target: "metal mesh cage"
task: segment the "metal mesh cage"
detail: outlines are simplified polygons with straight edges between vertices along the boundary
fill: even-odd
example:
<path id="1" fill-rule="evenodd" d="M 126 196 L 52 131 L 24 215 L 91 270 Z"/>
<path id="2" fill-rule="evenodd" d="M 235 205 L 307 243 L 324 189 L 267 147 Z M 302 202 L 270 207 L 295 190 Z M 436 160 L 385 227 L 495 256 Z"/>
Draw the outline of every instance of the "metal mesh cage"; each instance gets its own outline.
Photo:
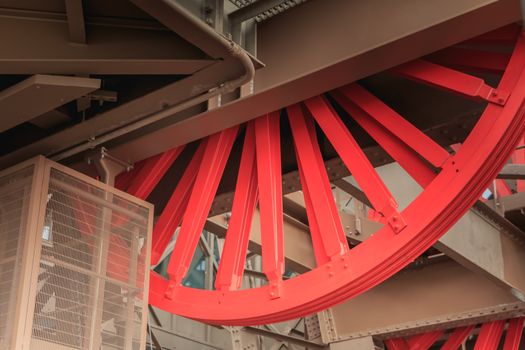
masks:
<path id="1" fill-rule="evenodd" d="M 41 157 L 0 172 L 0 350 L 36 349 L 40 350 L 101 349 L 144 349 L 146 334 L 146 318 L 150 240 L 152 224 L 152 205 Z"/>
<path id="2" fill-rule="evenodd" d="M 146 259 L 149 209 L 75 178 L 56 169 L 51 169 L 44 224 L 42 232 L 40 266 L 32 332 L 31 348 L 40 349 L 77 349 L 139 349 L 141 337 Z"/>
<path id="3" fill-rule="evenodd" d="M 13 329 L 15 323 L 16 309 L 18 302 L 19 283 L 22 257 L 24 253 L 23 248 L 25 239 L 31 189 L 34 167 L 30 166 L 11 174 L 0 177 L 0 349 L 11 349 Z"/>

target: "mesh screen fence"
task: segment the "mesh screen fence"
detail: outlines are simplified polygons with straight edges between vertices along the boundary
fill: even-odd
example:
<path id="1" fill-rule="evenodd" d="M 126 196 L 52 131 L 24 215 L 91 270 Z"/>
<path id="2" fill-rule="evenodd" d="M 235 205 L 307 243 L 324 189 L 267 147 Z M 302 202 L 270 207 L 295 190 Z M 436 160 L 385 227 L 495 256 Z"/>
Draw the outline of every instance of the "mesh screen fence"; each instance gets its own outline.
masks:
<path id="1" fill-rule="evenodd" d="M 119 196 L 108 192 L 55 169 L 51 170 L 44 225 L 41 236 L 42 246 L 32 333 L 31 349 L 140 349 L 142 318 L 147 316 L 147 310 L 143 310 L 144 287 L 146 267 L 148 209 Z"/>
<path id="2" fill-rule="evenodd" d="M 21 274 L 21 265 L 24 252 L 23 247 L 26 235 L 27 221 L 29 209 L 29 203 L 34 167 L 31 166 L 0 178 L 0 349 L 11 349 L 11 340 L 12 328 L 15 321 L 17 301 L 17 297 L 19 290 L 19 281 Z"/>

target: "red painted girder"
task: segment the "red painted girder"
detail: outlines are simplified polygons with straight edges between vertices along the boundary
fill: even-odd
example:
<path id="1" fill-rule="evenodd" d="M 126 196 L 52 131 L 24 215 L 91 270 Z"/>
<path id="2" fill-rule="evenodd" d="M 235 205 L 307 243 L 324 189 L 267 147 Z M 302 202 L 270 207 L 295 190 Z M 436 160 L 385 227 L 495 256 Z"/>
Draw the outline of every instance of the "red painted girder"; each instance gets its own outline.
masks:
<path id="1" fill-rule="evenodd" d="M 455 68 L 478 71 L 496 73 L 500 73 L 504 71 L 510 59 L 510 54 L 500 52 L 477 50 L 477 49 L 461 47 L 449 47 L 427 56 L 429 60 L 440 65 L 451 66 Z"/>
<path id="2" fill-rule="evenodd" d="M 337 152 L 368 198 L 375 209 L 388 219 L 394 232 L 400 232 L 406 225 L 397 210 L 397 203 L 354 138 L 336 113 L 326 101 L 322 97 L 318 96 L 307 100 L 306 99 L 305 103 L 312 115 L 334 147 Z"/>
<path id="3" fill-rule="evenodd" d="M 471 98 L 485 100 L 500 105 L 504 105 L 509 96 L 508 92 L 496 89 L 486 84 L 484 80 L 474 76 L 452 69 L 429 62 L 418 58 L 417 60 L 404 64 L 393 69 L 393 72 L 397 73 L 407 78 L 460 94 Z"/>
<path id="4" fill-rule="evenodd" d="M 517 318 L 509 320 L 508 326 L 505 339 L 503 350 L 518 350 L 523 332 L 523 327 L 525 319 L 524 317 L 520 317 L 522 318 Z"/>
<path id="5" fill-rule="evenodd" d="M 370 117 L 425 159 L 431 164 L 436 167 L 441 167 L 450 156 L 448 152 L 434 141 L 375 96 L 359 85 L 354 83 L 346 86 L 340 89 L 343 94 Z"/>
<path id="6" fill-rule="evenodd" d="M 384 341 L 385 344 L 388 350 L 410 350 L 407 342 L 402 338 L 396 338 L 392 339 L 388 339 Z"/>
<path id="7" fill-rule="evenodd" d="M 430 348 L 444 333 L 444 331 L 432 331 L 434 332 L 429 332 L 413 336 L 408 339 L 407 342 L 410 350 L 426 350 Z"/>
<path id="8" fill-rule="evenodd" d="M 117 175 L 115 179 L 115 188 L 116 188 L 123 191 L 127 191 L 128 188 L 132 181 L 140 171 L 143 166 L 144 166 L 146 159 L 138 162 L 134 164 L 132 169 L 128 171 L 125 171 Z"/>
<path id="9" fill-rule="evenodd" d="M 75 216 L 75 221 L 79 227 L 80 233 L 86 235 L 92 236 L 94 234 L 93 229 L 95 226 L 95 222 L 96 215 L 88 212 L 88 205 L 84 205 L 84 204 L 80 199 L 78 195 L 74 195 L 71 199 L 73 212 L 74 218 Z M 93 207 L 90 208 L 92 213 L 93 210 Z"/>
<path id="10" fill-rule="evenodd" d="M 315 227 L 312 231 L 312 239 L 317 262 L 321 264 L 331 259 L 347 252 L 349 248 L 334 199 L 318 143 L 314 124 L 312 118 L 305 114 L 300 104 L 296 104 L 287 108 L 288 116 L 290 122 L 300 174 L 310 228 Z"/>
<path id="11" fill-rule="evenodd" d="M 461 345 L 467 338 L 475 327 L 475 324 L 470 326 L 456 328 L 450 335 L 446 341 L 441 348 L 441 350 L 457 350 Z"/>
<path id="12" fill-rule="evenodd" d="M 517 146 L 522 148 L 516 150 L 513 154 L 512 159 L 513 164 L 525 164 L 525 134 L 520 140 Z M 524 192 L 525 190 L 525 180 L 517 180 L 517 192 Z"/>
<path id="13" fill-rule="evenodd" d="M 192 159 L 185 170 L 175 189 L 155 225 L 153 230 L 152 239 L 151 265 L 156 265 L 164 252 L 172 237 L 176 229 L 180 224 L 189 201 L 190 196 L 204 153 L 206 145 L 206 140 L 203 140 L 199 146 Z"/>
<path id="14" fill-rule="evenodd" d="M 130 194 L 141 199 L 146 199 L 162 178 L 180 154 L 184 148 L 184 145 L 172 149 L 153 157 L 147 159 L 140 170 L 132 180 L 127 191 Z"/>
<path id="15" fill-rule="evenodd" d="M 513 194 L 513 193 L 506 181 L 503 179 L 496 179 L 495 182 L 497 194 L 497 196 L 502 197 L 508 196 Z"/>
<path id="16" fill-rule="evenodd" d="M 284 271 L 283 213 L 282 198 L 282 185 L 280 143 L 280 120 L 279 111 L 257 118 L 255 122 L 255 131 L 259 193 L 260 220 L 261 226 L 262 260 L 262 269 L 269 281 L 270 297 L 275 298 L 280 296 L 282 283 L 282 275 Z"/>
<path id="17" fill-rule="evenodd" d="M 238 126 L 235 126 L 210 136 L 206 144 L 204 154 L 187 207 L 184 214 L 182 224 L 167 269 L 170 281 L 166 294 L 167 298 L 173 299 L 175 288 L 179 285 L 186 274 L 192 259 L 218 186 L 232 147 L 238 131 Z"/>
<path id="18" fill-rule="evenodd" d="M 501 320 L 499 321 L 489 322 L 482 325 L 475 345 L 474 350 L 496 350 L 500 340 L 505 324 L 505 320 Z"/>
<path id="19" fill-rule="evenodd" d="M 365 112 L 350 101 L 341 91 L 337 90 L 331 94 L 342 108 L 343 107 L 358 123 L 368 134 L 372 136 L 385 151 L 421 186 L 426 187 L 437 175 L 421 157 L 405 143 L 376 121 Z"/>
<path id="20" fill-rule="evenodd" d="M 232 213 L 227 232 L 223 250 L 219 264 L 215 282 L 216 289 L 221 290 L 235 290 L 240 288 L 242 281 L 253 216 L 257 201 L 258 190 L 257 175 L 257 169 L 255 147 L 255 121 L 250 121 L 247 127 L 236 186 L 232 208 Z"/>

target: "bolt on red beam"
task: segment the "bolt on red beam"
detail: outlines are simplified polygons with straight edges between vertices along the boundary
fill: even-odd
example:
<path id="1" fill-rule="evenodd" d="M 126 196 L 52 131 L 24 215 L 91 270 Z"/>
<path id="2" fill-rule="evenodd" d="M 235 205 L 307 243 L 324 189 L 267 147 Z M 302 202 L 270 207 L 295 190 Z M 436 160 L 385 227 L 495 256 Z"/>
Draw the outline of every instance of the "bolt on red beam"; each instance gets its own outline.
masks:
<path id="1" fill-rule="evenodd" d="M 173 298 L 176 287 L 181 283 L 187 272 L 189 267 L 202 231 L 214 197 L 216 192 L 232 147 L 238 131 L 238 126 L 235 126 L 208 137 L 203 158 L 191 194 L 186 210 L 184 214 L 182 223 L 170 260 L 167 270 L 170 280 L 165 296 L 169 299 Z"/>
<path id="2" fill-rule="evenodd" d="M 457 328 L 451 333 L 446 341 L 441 348 L 441 350 L 458 350 L 458 349 L 471 333 L 475 327 L 475 325 L 469 325 L 471 326 Z"/>
<path id="3" fill-rule="evenodd" d="M 525 317 L 522 317 L 509 320 L 508 326 L 505 339 L 503 350 L 518 350 L 523 332 L 523 328 Z"/>
<path id="4" fill-rule="evenodd" d="M 397 210 L 397 203 L 352 135 L 337 114 L 325 100 L 321 96 L 316 96 L 305 101 L 306 106 L 325 134 L 330 141 L 337 152 L 348 169 L 370 201 L 376 211 L 380 212 L 387 220 L 394 232 L 398 233 L 406 227 L 404 220 Z"/>
<path id="5" fill-rule="evenodd" d="M 310 227 L 316 226 L 312 233 L 312 240 L 318 265 L 347 252 L 349 248 L 335 202 L 317 140 L 315 128 L 312 118 L 304 113 L 301 105 L 297 104 L 287 107 L 288 117 L 290 122 L 299 169 L 302 187 L 305 198 L 306 209 Z"/>
<path id="6" fill-rule="evenodd" d="M 475 99 L 480 99 L 500 105 L 504 105 L 509 97 L 508 92 L 496 89 L 486 84 L 484 80 L 479 78 L 459 71 L 426 61 L 422 59 L 418 59 L 392 69 L 392 71 L 405 77 L 414 80 L 434 86 Z"/>
<path id="7" fill-rule="evenodd" d="M 236 290 L 241 287 L 253 216 L 256 207 L 258 192 L 257 173 L 257 169 L 255 147 L 255 121 L 250 121 L 247 126 L 234 197 L 231 216 L 221 257 L 219 264 L 215 282 L 216 289 L 221 290 Z"/>
<path id="8" fill-rule="evenodd" d="M 282 284 L 282 275 L 284 271 L 283 213 L 282 194 L 282 185 L 280 145 L 280 118 L 279 111 L 277 111 L 255 119 L 255 132 L 257 159 L 257 167 L 259 190 L 259 198 L 262 252 L 262 269 L 269 281 L 269 293 L 271 298 L 276 298 L 280 296 Z"/>
<path id="9" fill-rule="evenodd" d="M 396 161 L 421 187 L 425 188 L 437 175 L 421 157 L 401 139 L 392 133 L 371 117 L 364 111 L 358 107 L 345 96 L 341 90 L 337 90 L 332 93 L 332 95 L 340 106 L 344 108 L 361 127 Z"/>
<path id="10" fill-rule="evenodd" d="M 411 337 L 407 341 L 410 350 L 426 350 L 430 348 L 444 333 L 444 331 L 440 330 L 438 331 L 434 331 L 416 335 Z"/>
<path id="11" fill-rule="evenodd" d="M 488 350 L 497 349 L 505 324 L 506 320 L 495 321 L 486 323 L 481 326 L 479 334 L 475 345 L 474 350 Z"/>
<path id="12" fill-rule="evenodd" d="M 189 201 L 190 196 L 204 153 L 206 145 L 206 140 L 203 140 L 196 151 L 183 174 L 154 227 L 152 237 L 152 243 L 151 264 L 156 265 L 164 252 L 172 237 L 176 229 L 180 224 Z"/>

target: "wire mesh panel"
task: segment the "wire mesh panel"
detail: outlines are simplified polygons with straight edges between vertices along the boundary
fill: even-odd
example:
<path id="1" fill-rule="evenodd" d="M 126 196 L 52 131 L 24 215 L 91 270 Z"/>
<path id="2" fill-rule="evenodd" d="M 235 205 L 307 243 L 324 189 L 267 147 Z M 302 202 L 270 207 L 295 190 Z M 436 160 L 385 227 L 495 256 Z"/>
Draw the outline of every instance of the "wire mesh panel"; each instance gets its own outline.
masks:
<path id="1" fill-rule="evenodd" d="M 72 176 L 70 171 L 65 172 L 52 167 L 50 173 L 44 224 L 40 237 L 41 242 L 36 301 L 32 329 L 31 349 L 139 349 L 143 339 L 144 311 L 146 294 L 145 275 L 147 261 L 149 208 L 95 184 Z"/>
<path id="2" fill-rule="evenodd" d="M 15 324 L 17 297 L 19 290 L 19 282 L 21 274 L 21 263 L 24 252 L 23 248 L 26 235 L 26 230 L 32 182 L 34 170 L 34 166 L 29 166 L 11 174 L 0 177 L 0 349 L 12 349 L 12 341 L 11 336 L 13 332 L 12 328 Z"/>

